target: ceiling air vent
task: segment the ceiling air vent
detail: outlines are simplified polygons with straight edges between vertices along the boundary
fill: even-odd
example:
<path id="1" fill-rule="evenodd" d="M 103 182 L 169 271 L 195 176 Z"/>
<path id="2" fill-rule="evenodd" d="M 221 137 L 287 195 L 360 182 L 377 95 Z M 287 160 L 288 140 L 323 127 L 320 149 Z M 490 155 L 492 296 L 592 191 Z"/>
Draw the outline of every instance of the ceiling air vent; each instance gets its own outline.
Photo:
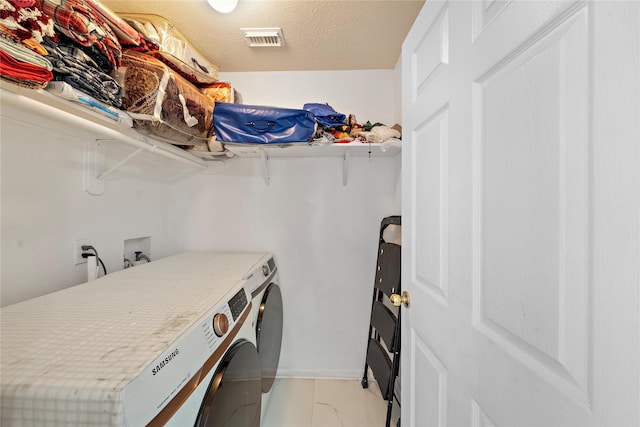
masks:
<path id="1" fill-rule="evenodd" d="M 241 28 L 241 31 L 245 32 L 245 39 L 250 47 L 280 47 L 284 45 L 284 40 L 281 28 Z"/>

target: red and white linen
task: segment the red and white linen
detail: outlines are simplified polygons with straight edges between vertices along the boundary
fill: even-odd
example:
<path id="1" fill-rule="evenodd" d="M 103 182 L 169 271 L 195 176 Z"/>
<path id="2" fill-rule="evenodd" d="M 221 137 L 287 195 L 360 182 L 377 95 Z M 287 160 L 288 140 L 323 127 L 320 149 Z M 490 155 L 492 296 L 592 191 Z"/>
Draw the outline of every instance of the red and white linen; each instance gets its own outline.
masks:
<path id="1" fill-rule="evenodd" d="M 117 38 L 111 28 L 91 6 L 84 0 L 35 0 L 36 4 L 50 17 L 54 20 L 56 29 L 80 45 L 87 47 L 93 46 L 103 54 L 112 68 L 117 68 L 121 65 L 122 49 Z"/>

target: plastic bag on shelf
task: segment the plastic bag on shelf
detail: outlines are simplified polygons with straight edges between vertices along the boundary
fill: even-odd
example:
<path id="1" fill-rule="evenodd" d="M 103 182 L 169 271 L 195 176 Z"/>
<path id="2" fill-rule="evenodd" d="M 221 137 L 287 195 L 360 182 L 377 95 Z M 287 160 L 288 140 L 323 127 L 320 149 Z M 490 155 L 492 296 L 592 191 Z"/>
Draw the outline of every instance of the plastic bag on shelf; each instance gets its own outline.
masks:
<path id="1" fill-rule="evenodd" d="M 76 89 L 69 84 L 63 81 L 52 81 L 46 88 L 47 91 L 59 97 L 81 105 L 87 109 L 112 120 L 120 126 L 124 128 L 129 128 L 133 126 L 132 118 L 125 112 L 98 100 L 91 96 L 81 91 Z"/>
<path id="2" fill-rule="evenodd" d="M 215 102 L 235 103 L 235 92 L 230 83 L 224 82 L 218 82 L 211 85 L 204 87 L 200 88 L 201 92 L 206 95 Z"/>
<path id="3" fill-rule="evenodd" d="M 123 107 L 134 120 L 134 127 L 141 131 L 155 136 L 177 145 L 193 145 L 209 139 L 213 132 L 213 113 L 214 103 L 191 84 L 166 65 L 153 57 L 133 51 L 126 51 L 123 55 L 123 67 L 119 70 L 124 77 L 124 86 Z"/>
<path id="4" fill-rule="evenodd" d="M 163 17 L 151 14 L 132 14 L 118 13 L 120 17 L 150 40 L 157 43 L 160 51 L 149 52 L 153 56 L 165 63 L 192 83 L 198 86 L 211 84 L 216 82 L 218 78 L 218 67 L 205 58 L 180 32 L 170 21 Z"/>

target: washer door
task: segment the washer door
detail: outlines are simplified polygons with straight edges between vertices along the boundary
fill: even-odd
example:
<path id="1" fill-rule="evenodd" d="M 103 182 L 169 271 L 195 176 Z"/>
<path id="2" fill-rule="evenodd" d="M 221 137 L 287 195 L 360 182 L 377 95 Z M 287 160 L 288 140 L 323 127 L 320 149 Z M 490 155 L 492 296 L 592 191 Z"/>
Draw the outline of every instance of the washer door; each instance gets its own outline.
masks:
<path id="1" fill-rule="evenodd" d="M 233 344 L 221 361 L 212 379 L 203 401 L 195 423 L 195 427 L 234 427 L 259 427 L 261 412 L 261 372 L 260 359 L 256 347 L 250 342 L 243 339 Z"/>
<path id="2" fill-rule="evenodd" d="M 259 311 L 256 327 L 256 341 L 262 367 L 262 392 L 265 393 L 269 392 L 274 382 L 278 366 L 281 347 L 283 319 L 283 312 L 282 299 L 280 289 L 277 284 L 271 283 L 267 287 L 263 296 Z"/>

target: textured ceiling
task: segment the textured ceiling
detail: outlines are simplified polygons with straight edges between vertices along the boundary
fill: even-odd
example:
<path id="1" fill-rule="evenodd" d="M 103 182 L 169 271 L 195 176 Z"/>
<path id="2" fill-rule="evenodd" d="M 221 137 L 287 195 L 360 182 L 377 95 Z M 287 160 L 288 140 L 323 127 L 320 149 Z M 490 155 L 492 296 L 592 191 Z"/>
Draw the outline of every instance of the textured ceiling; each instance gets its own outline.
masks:
<path id="1" fill-rule="evenodd" d="M 393 69 L 400 55 L 402 42 L 423 5 L 425 0 L 361 0 L 357 1 L 343 0 L 332 1 L 318 0 L 240 0 L 237 9 L 228 14 L 221 14 L 212 9 L 205 0 L 102 0 L 103 4 L 116 12 L 156 14 L 168 18 L 194 46 L 223 72 L 384 69 Z M 280 48 L 269 47 L 249 48 L 240 29 L 250 27 L 282 27 L 286 46 Z"/>

